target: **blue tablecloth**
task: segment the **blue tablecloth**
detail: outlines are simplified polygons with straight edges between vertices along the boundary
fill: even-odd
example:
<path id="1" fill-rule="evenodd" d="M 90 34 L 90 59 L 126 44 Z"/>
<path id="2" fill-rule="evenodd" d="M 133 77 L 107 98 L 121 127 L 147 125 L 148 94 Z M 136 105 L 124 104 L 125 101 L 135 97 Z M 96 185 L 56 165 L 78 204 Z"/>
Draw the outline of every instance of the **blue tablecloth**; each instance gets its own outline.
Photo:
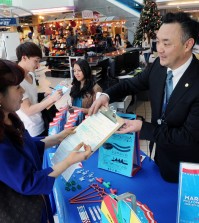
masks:
<path id="1" fill-rule="evenodd" d="M 96 151 L 89 159 L 83 162 L 83 166 L 84 170 L 89 170 L 90 173 L 93 172 L 95 177 L 102 178 L 106 181 L 110 182 L 112 188 L 116 188 L 118 191 L 118 195 L 126 192 L 130 192 L 136 195 L 137 200 L 141 202 L 142 204 L 146 204 L 153 213 L 155 220 L 159 223 L 175 223 L 176 221 L 177 206 L 178 188 L 178 184 L 165 182 L 161 177 L 157 165 L 147 157 L 144 160 L 142 164 L 142 168 L 136 175 L 132 177 L 128 177 L 124 176 L 104 170 L 97 168 L 98 156 L 98 151 Z M 60 223 L 77 223 L 81 222 L 77 209 L 81 204 L 70 204 L 69 199 L 74 196 L 81 191 L 81 190 L 71 191 L 65 191 L 66 184 L 65 180 L 61 176 L 56 179 L 53 192 L 54 194 L 57 211 Z M 72 179 L 82 186 L 82 190 L 87 188 L 90 183 L 87 178 L 83 181 L 78 180 L 83 175 L 75 173 Z M 53 149 L 47 151 L 43 161 L 47 165 L 49 165 L 49 153 L 51 153 L 55 150 L 51 150 Z M 93 205 L 92 203 L 88 204 L 84 203 L 86 208 Z M 52 206 L 54 207 L 53 200 L 51 197 Z M 100 203 L 97 204 L 100 206 Z"/>

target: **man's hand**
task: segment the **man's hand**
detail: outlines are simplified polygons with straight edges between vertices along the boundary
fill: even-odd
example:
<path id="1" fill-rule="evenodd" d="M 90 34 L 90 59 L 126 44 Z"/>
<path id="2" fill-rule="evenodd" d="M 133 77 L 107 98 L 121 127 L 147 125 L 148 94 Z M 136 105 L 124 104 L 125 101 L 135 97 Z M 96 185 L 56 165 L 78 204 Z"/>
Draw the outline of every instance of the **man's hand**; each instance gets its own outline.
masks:
<path id="1" fill-rule="evenodd" d="M 105 95 L 101 95 L 99 98 L 94 101 L 88 112 L 88 115 L 96 114 L 102 105 L 103 106 L 108 107 L 109 103 L 109 98 Z"/>
<path id="2" fill-rule="evenodd" d="M 115 132 L 121 134 L 133 132 L 139 132 L 141 130 L 142 126 L 142 124 L 143 122 L 139 120 L 132 120 L 124 119 L 124 123 L 121 128 L 117 131 Z"/>

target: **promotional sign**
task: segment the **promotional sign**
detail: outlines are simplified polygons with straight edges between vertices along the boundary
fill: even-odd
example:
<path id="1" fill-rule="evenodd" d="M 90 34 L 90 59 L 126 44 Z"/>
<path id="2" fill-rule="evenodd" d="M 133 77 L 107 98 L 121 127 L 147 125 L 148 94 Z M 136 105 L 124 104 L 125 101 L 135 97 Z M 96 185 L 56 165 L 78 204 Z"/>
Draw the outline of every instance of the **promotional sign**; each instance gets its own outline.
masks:
<path id="1" fill-rule="evenodd" d="M 138 134 L 134 132 L 126 134 L 114 134 L 100 147 L 99 152 L 98 167 L 106 170 L 127 176 L 131 177 L 132 176 L 141 168 L 140 153 Z M 124 114 L 120 113 L 119 116 L 123 118 L 130 119 L 132 120 L 136 118 L 136 114 Z"/>
<path id="2" fill-rule="evenodd" d="M 178 206 L 177 219 L 177 223 L 195 223 L 199 222 L 199 195 L 198 191 L 199 179 L 199 164 L 191 163 L 181 163 L 180 166 L 179 183 Z"/>
<path id="3" fill-rule="evenodd" d="M 0 18 L 0 26 L 14 26 L 18 25 L 17 22 L 16 18 Z"/>
<path id="4" fill-rule="evenodd" d="M 93 11 L 89 10 L 83 10 L 82 13 L 82 18 L 85 19 L 93 18 Z"/>

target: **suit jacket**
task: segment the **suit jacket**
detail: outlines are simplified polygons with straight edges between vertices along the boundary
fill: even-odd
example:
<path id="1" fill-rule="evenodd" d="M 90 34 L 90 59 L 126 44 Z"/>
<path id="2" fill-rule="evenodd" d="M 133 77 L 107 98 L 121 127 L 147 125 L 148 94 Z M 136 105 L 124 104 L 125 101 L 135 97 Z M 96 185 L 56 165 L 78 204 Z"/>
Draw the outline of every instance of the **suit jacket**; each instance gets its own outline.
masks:
<path id="1" fill-rule="evenodd" d="M 159 167 L 162 177 L 166 180 L 172 182 L 177 182 L 179 173 L 179 162 L 190 162 L 199 163 L 199 62 L 193 55 L 193 60 L 177 84 L 171 95 L 170 99 L 165 112 L 165 122 L 158 125 L 157 120 L 161 118 L 165 84 L 167 73 L 167 68 L 160 65 L 159 57 L 157 58 L 150 68 L 147 69 L 137 76 L 133 78 L 127 79 L 114 86 L 105 92 L 110 96 L 110 101 L 116 101 L 118 97 L 135 94 L 143 90 L 148 90 L 151 104 L 152 114 L 152 118 L 151 123 L 143 122 L 142 128 L 140 132 L 140 138 L 152 141 L 156 143 L 155 160 Z"/>

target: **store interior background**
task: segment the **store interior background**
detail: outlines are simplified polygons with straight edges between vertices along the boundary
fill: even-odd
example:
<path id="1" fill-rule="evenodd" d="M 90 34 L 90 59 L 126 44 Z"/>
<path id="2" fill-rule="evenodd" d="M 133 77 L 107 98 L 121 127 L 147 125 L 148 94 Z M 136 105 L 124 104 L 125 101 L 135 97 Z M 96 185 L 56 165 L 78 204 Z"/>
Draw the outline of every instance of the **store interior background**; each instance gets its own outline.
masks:
<path id="1" fill-rule="evenodd" d="M 37 0 L 33 1 L 19 0 L 0 0 L 0 17 L 9 17 L 12 15 L 19 19 L 19 24 L 23 30 L 23 36 L 26 36 L 30 31 L 29 26 L 33 27 L 35 35 L 37 35 L 38 24 L 55 25 L 58 23 L 63 25 L 64 21 L 67 25 L 72 21 L 76 22 L 76 28 L 80 27 L 82 22 L 91 25 L 91 19 L 82 21 L 80 13 L 84 10 L 91 10 L 98 14 L 97 19 L 98 23 L 106 30 L 110 31 L 113 37 L 115 33 L 119 33 L 123 35 L 123 39 L 126 36 L 131 43 L 133 41 L 140 14 L 143 4 L 143 0 L 130 1 L 126 0 L 103 0 L 99 1 L 95 0 L 66 0 L 68 1 L 60 0 L 59 1 L 51 0 L 41 1 Z M 198 19 L 199 15 L 199 1 L 187 0 L 182 1 L 176 0 L 177 1 L 156 0 L 157 6 L 162 16 L 169 11 L 182 11 L 189 12 L 193 17 Z M 16 31 L 16 27 L 0 27 L 1 30 L 5 30 Z M 11 6 L 17 7 L 15 9 Z"/>
<path id="2" fill-rule="evenodd" d="M 47 0 L 43 1 L 37 0 L 32 1 L 28 0 L 4 0 L 0 2 L 0 18 L 15 17 L 18 21 L 18 30 L 16 25 L 8 27 L 4 26 L 0 26 L 1 34 L 6 31 L 13 32 L 19 31 L 19 27 L 24 31 L 20 33 L 20 38 L 26 38 L 32 29 L 34 31 L 34 35 L 38 36 L 38 28 L 41 24 L 51 28 L 57 29 L 59 27 L 64 26 L 65 29 L 68 26 L 72 25 L 74 30 L 77 29 L 81 29 L 83 22 L 90 28 L 94 24 L 99 24 L 103 30 L 109 32 L 113 36 L 117 33 L 121 34 L 123 39 L 127 39 L 132 43 L 134 38 L 134 34 L 139 20 L 140 12 L 142 8 L 143 1 L 141 0 L 132 1 L 122 0 L 76 0 Z M 189 12 L 193 17 L 199 20 L 199 1 L 186 0 L 182 1 L 176 1 L 156 0 L 157 5 L 161 15 L 163 15 L 171 10 L 171 12 L 180 11 Z M 134 113 L 141 116 L 147 120 L 145 121 L 150 121 L 151 113 L 150 103 L 148 100 L 147 95 L 141 95 L 136 98 L 132 104 L 128 107 L 127 112 Z M 42 85 L 49 85 L 54 86 L 62 80 L 62 78 L 47 77 L 45 82 L 41 74 L 39 74 L 38 78 L 42 77 Z M 92 19 L 82 19 L 81 14 L 82 10 L 90 10 L 94 12 L 95 17 L 95 21 Z M 148 141 L 142 139 L 140 142 L 141 149 L 148 154 Z M 70 78 L 68 78 L 68 82 L 70 82 Z"/>

